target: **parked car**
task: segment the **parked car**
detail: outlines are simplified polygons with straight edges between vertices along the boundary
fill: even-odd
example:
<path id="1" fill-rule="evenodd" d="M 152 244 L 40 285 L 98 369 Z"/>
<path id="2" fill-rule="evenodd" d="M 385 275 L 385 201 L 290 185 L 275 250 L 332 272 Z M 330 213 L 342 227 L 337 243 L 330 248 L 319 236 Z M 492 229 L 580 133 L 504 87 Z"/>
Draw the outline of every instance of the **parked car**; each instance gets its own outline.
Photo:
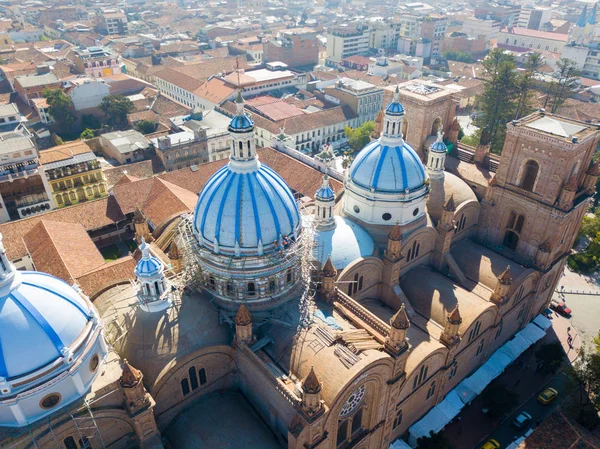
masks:
<path id="1" fill-rule="evenodd" d="M 497 440 L 491 439 L 482 445 L 480 449 L 500 449 L 500 445 Z"/>
<path id="2" fill-rule="evenodd" d="M 552 388 L 549 388 L 544 391 L 538 396 L 538 401 L 543 404 L 548 404 L 554 400 L 558 395 L 559 394 L 557 390 Z"/>
<path id="3" fill-rule="evenodd" d="M 521 428 L 525 426 L 532 418 L 532 416 L 526 412 L 524 411 L 523 411 L 513 420 L 512 425 L 516 427 L 517 428 Z"/>
<path id="4" fill-rule="evenodd" d="M 565 303 L 554 300 L 550 303 L 550 308 L 557 312 L 558 313 L 564 316 L 569 317 L 571 316 L 571 309 L 567 307 Z"/>

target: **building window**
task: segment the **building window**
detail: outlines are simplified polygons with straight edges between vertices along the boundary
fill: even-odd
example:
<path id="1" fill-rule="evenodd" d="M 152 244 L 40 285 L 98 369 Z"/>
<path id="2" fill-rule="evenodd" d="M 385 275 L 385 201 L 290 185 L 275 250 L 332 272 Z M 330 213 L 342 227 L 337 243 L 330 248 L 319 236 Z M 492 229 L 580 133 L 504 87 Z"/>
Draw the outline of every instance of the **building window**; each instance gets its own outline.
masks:
<path id="1" fill-rule="evenodd" d="M 478 356 L 482 353 L 485 341 L 486 340 L 482 339 L 479 344 L 479 345 L 477 349 L 476 356 Z"/>
<path id="2" fill-rule="evenodd" d="M 48 409 L 54 408 L 60 401 L 62 396 L 58 393 L 51 393 L 43 398 L 40 402 L 40 404 L 41 408 Z"/>
<path id="3" fill-rule="evenodd" d="M 382 215 L 382 219 L 385 221 L 389 221 L 392 217 L 393 216 L 389 213 L 385 213 Z"/>
<path id="4" fill-rule="evenodd" d="M 270 279 L 269 282 L 269 292 L 271 293 L 275 292 L 276 288 L 276 281 L 274 279 Z"/>
<path id="5" fill-rule="evenodd" d="M 393 425 L 393 429 L 395 429 L 399 427 L 401 425 L 403 416 L 403 412 L 401 408 L 400 407 L 401 404 L 399 402 L 396 407 L 396 412 Z"/>
<path id="6" fill-rule="evenodd" d="M 95 372 L 98 368 L 100 361 L 99 355 L 97 354 L 95 354 L 90 361 L 89 367 L 91 372 Z"/>
<path id="7" fill-rule="evenodd" d="M 539 165 L 536 161 L 532 160 L 528 160 L 524 165 L 520 185 L 521 188 L 528 191 L 533 192 L 535 186 L 539 171 Z"/>
<path id="8" fill-rule="evenodd" d="M 71 436 L 68 437 L 63 440 L 63 441 L 65 449 L 79 449 L 76 443 L 74 438 Z"/>
<path id="9" fill-rule="evenodd" d="M 514 303 L 515 305 L 522 299 L 524 291 L 524 287 L 525 286 L 521 285 L 518 290 L 515 296 Z"/>
<path id="10" fill-rule="evenodd" d="M 502 332 L 503 328 L 503 321 L 501 321 L 495 335 L 495 339 L 498 339 L 500 336 Z"/>
<path id="11" fill-rule="evenodd" d="M 412 245 L 408 252 L 406 261 L 409 262 L 419 256 L 420 244 L 417 240 L 414 240 Z"/>
<path id="12" fill-rule="evenodd" d="M 434 395 L 435 391 L 435 385 L 436 387 L 435 381 L 433 381 L 430 386 L 427 392 L 427 395 L 426 400 L 428 400 Z"/>
<path id="13" fill-rule="evenodd" d="M 478 321 L 477 321 L 470 331 L 469 334 L 468 341 L 469 343 L 475 339 L 479 334 L 480 330 L 480 325 L 482 324 Z"/>
<path id="14" fill-rule="evenodd" d="M 345 444 L 350 441 L 363 429 L 364 401 L 366 393 L 366 389 L 365 385 L 362 385 L 349 396 L 348 399 L 341 409 L 338 422 L 338 431 L 336 439 L 337 448 Z"/>
<path id="15" fill-rule="evenodd" d="M 247 292 L 248 296 L 255 296 L 256 292 L 256 284 L 253 282 L 249 282 L 247 285 Z"/>
<path id="16" fill-rule="evenodd" d="M 509 219 L 507 223 L 505 235 L 504 240 L 504 245 L 510 249 L 514 251 L 517 247 L 524 224 L 525 217 L 520 214 L 516 214 L 515 212 L 511 212 Z"/>
<path id="17" fill-rule="evenodd" d="M 413 391 L 427 379 L 428 370 L 428 366 L 424 365 L 422 365 L 419 372 L 418 376 L 415 376 L 415 378 L 413 382 Z"/>
<path id="18" fill-rule="evenodd" d="M 456 360 L 451 367 L 449 373 L 448 372 L 448 377 L 449 381 L 451 379 L 456 375 L 457 369 L 458 366 Z"/>
<path id="19" fill-rule="evenodd" d="M 286 283 L 289 284 L 293 281 L 293 273 L 291 268 L 288 268 L 286 272 Z"/>
<path id="20" fill-rule="evenodd" d="M 457 225 L 455 229 L 455 233 L 461 232 L 464 228 L 466 223 L 466 216 L 463 214 L 462 214 L 459 219 L 457 223 Z"/>
<path id="21" fill-rule="evenodd" d="M 189 382 L 187 378 L 185 378 L 181 380 L 181 387 L 183 395 L 186 396 L 190 391 Z"/>
<path id="22" fill-rule="evenodd" d="M 525 304 L 524 304 L 521 309 L 517 317 L 518 320 L 521 320 L 524 314 L 525 310 Z"/>

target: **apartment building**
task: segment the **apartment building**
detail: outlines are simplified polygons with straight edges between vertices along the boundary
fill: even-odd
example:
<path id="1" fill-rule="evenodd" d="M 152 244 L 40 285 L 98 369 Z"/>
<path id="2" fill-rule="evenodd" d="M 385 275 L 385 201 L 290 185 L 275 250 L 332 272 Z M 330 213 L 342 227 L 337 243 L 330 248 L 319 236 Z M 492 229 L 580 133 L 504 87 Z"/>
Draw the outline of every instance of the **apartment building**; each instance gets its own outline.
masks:
<path id="1" fill-rule="evenodd" d="M 151 147 L 150 141 L 142 134 L 135 130 L 127 130 L 123 131 L 117 131 L 101 135 L 99 141 L 103 151 L 107 157 L 111 158 L 117 161 L 122 165 L 143 160 L 145 156 L 144 152 Z"/>
<path id="2" fill-rule="evenodd" d="M 73 60 L 78 73 L 85 74 L 89 76 L 97 78 L 109 76 L 122 73 L 121 64 L 119 56 L 106 47 L 95 46 L 84 48 L 80 47 L 73 49 Z"/>
<path id="3" fill-rule="evenodd" d="M 420 37 L 431 42 L 431 57 L 435 58 L 440 56 L 440 44 L 445 35 L 447 27 L 447 17 L 444 15 L 436 14 L 432 14 L 423 18 L 421 25 L 421 33 Z"/>
<path id="4" fill-rule="evenodd" d="M 348 78 L 342 78 L 332 86 L 324 87 L 325 96 L 327 100 L 336 104 L 349 106 L 358 119 L 358 125 L 368 121 L 374 120 L 381 109 L 383 105 L 384 90 L 380 87 L 374 85 L 360 80 L 355 80 Z"/>
<path id="5" fill-rule="evenodd" d="M 55 208 L 50 186 L 44 172 L 44 168 L 39 161 L 39 154 L 32 135 L 25 127 L 19 126 L 15 130 L 0 133 L 0 223 L 27 217 L 50 210 Z"/>
<path id="6" fill-rule="evenodd" d="M 85 142 L 80 140 L 55 147 L 40 152 L 40 161 L 44 168 L 56 204 L 58 208 L 80 203 L 106 196 L 108 190 L 105 178 L 99 161 L 91 149 Z"/>
<path id="7" fill-rule="evenodd" d="M 346 27 L 341 26 L 337 27 L 333 27 L 328 31 L 327 38 L 327 57 L 326 64 L 330 66 L 336 66 L 341 60 L 354 55 L 363 55 L 367 54 L 370 48 L 370 34 L 368 28 Z"/>
<path id="8" fill-rule="evenodd" d="M 463 33 L 472 38 L 478 38 L 483 37 L 486 42 L 486 48 L 489 48 L 490 42 L 493 39 L 497 39 L 501 28 L 501 24 L 500 21 L 492 19 L 487 19 L 475 17 L 469 17 L 463 21 L 462 32 Z"/>
<path id="9" fill-rule="evenodd" d="M 551 7 L 535 6 L 522 6 L 517 21 L 517 27 L 530 29 L 533 30 L 540 30 L 544 24 L 548 23 L 552 18 L 552 13 L 553 9 Z"/>
<path id="10" fill-rule="evenodd" d="M 279 31 L 276 39 L 264 43 L 264 62 L 271 62 L 278 61 L 284 63 L 293 68 L 312 66 L 318 64 L 319 56 L 319 41 L 317 38 L 317 32 L 311 28 L 293 28 Z"/>
<path id="11" fill-rule="evenodd" d="M 60 81 L 54 73 L 48 72 L 44 73 L 44 69 L 40 69 L 37 74 L 25 75 L 14 77 L 14 90 L 26 104 L 31 105 L 31 100 L 37 98 L 42 98 L 44 89 L 55 89 L 60 87 Z"/>
<path id="12" fill-rule="evenodd" d="M 100 15 L 99 20 L 99 25 L 100 31 L 105 33 L 110 36 L 115 35 L 126 35 L 129 33 L 128 26 L 128 22 L 126 14 L 120 10 L 106 10 Z"/>

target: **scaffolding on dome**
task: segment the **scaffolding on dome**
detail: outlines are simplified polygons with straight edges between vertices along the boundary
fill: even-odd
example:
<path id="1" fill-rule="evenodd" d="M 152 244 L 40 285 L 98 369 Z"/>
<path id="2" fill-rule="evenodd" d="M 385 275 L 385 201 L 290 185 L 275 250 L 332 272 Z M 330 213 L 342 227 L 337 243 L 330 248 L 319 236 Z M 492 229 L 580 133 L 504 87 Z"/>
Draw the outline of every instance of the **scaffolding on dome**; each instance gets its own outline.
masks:
<path id="1" fill-rule="evenodd" d="M 314 233 L 315 227 L 312 220 L 300 220 L 303 224 L 302 231 L 296 241 L 290 244 L 285 248 L 277 251 L 267 252 L 261 257 L 268 258 L 273 265 L 282 265 L 300 259 L 300 272 L 302 288 L 302 294 L 300 300 L 301 322 L 304 327 L 309 325 L 313 300 L 316 292 L 311 277 L 312 246 L 314 241 Z M 174 239 L 183 256 L 183 267 L 180 273 L 168 279 L 180 289 L 186 288 L 198 291 L 203 289 L 206 281 L 202 275 L 202 258 L 210 257 L 211 251 L 199 243 L 193 231 L 193 213 L 182 216 L 174 233 Z M 234 270 L 243 270 L 246 264 L 247 257 L 223 256 L 228 258 L 228 268 Z M 298 203 L 302 216 L 310 213 L 304 207 L 302 203 Z"/>

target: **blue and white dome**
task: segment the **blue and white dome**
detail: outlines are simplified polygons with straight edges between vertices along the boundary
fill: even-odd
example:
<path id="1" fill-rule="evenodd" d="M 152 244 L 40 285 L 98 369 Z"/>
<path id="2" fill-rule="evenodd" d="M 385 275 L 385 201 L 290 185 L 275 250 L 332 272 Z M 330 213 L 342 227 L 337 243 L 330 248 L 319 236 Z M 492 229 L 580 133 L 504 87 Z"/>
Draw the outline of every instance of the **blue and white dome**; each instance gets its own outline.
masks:
<path id="1" fill-rule="evenodd" d="M 279 249 L 284 240 L 296 236 L 300 228 L 300 213 L 292 192 L 280 176 L 267 166 L 257 162 L 257 169 L 247 173 L 234 172 L 229 165 L 222 168 L 210 179 L 201 193 L 195 211 L 195 230 L 210 247 L 221 253 L 232 254 L 236 253 L 254 255 Z"/>
<path id="2" fill-rule="evenodd" d="M 399 100 L 399 89 L 397 85 L 394 95 L 394 100 L 386 107 L 385 114 L 392 116 L 402 116 L 406 113 L 403 106 Z"/>
<path id="3" fill-rule="evenodd" d="M 330 201 L 335 200 L 335 193 L 329 184 L 328 179 L 328 175 L 326 174 L 323 179 L 323 183 L 317 191 L 315 196 L 317 200 L 326 201 Z"/>
<path id="4" fill-rule="evenodd" d="M 142 257 L 137 264 L 134 271 L 136 277 L 142 279 L 153 278 L 161 274 L 164 269 L 164 266 L 161 261 L 150 253 L 150 244 L 149 246 L 142 237 L 140 248 L 142 253 Z"/>
<path id="5" fill-rule="evenodd" d="M 46 274 L 35 272 L 16 272 L 14 280 L 10 287 L 0 299 L 0 377 L 10 379 L 22 376 L 40 369 L 62 357 L 71 345 L 83 334 L 87 324 L 93 317 L 92 309 L 74 289 L 63 281 Z"/>
<path id="6" fill-rule="evenodd" d="M 438 134 L 438 139 L 430 146 L 430 150 L 434 152 L 442 153 L 446 153 L 447 151 L 447 147 L 445 143 L 443 142 L 441 133 Z"/>
<path id="7" fill-rule="evenodd" d="M 281 249 L 296 239 L 300 231 L 300 211 L 291 190 L 280 176 L 270 168 L 260 163 L 256 154 L 254 135 L 254 125 L 245 112 L 240 92 L 236 104 L 236 114 L 232 119 L 229 126 L 233 138 L 232 151 L 229 164 L 218 171 L 211 177 L 201 192 L 195 209 L 194 230 L 201 244 L 210 249 L 215 253 L 239 256 L 254 256 Z"/>
<path id="8" fill-rule="evenodd" d="M 356 185 L 373 192 L 392 193 L 402 193 L 419 189 L 423 187 L 427 178 L 424 167 L 414 149 L 407 143 L 401 140 L 384 144 L 376 139 L 363 148 L 353 162 L 349 171 L 350 180 Z"/>

